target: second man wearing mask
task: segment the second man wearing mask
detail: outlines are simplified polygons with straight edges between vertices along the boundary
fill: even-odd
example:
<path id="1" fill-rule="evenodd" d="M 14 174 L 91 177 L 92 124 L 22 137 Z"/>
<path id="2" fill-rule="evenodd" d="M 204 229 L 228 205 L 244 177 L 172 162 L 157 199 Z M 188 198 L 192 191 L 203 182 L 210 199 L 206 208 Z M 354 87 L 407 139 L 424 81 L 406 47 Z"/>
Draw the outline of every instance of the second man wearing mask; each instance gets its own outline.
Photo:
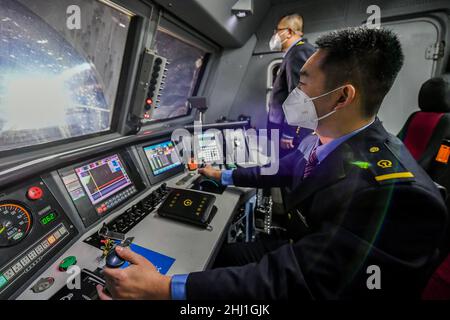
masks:
<path id="1" fill-rule="evenodd" d="M 295 150 L 302 138 L 309 134 L 311 130 L 288 125 L 286 121 L 282 106 L 291 91 L 295 89 L 298 84 L 300 71 L 306 61 L 315 51 L 314 47 L 310 44 L 303 40 L 303 18 L 298 14 L 291 14 L 282 18 L 279 22 L 270 41 L 270 49 L 273 51 L 284 51 L 284 58 L 274 83 L 269 105 L 268 125 L 267 130 L 279 129 L 280 142 L 280 158 Z"/>

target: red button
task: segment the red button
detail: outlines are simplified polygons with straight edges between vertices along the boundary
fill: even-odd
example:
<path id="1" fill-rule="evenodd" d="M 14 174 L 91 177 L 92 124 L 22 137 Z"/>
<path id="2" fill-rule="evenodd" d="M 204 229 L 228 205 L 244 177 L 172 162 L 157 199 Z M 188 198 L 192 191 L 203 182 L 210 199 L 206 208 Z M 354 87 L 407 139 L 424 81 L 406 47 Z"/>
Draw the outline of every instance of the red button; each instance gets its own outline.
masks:
<path id="1" fill-rule="evenodd" d="M 43 196 L 43 191 L 40 187 L 36 187 L 36 186 L 28 189 L 27 193 L 27 197 L 31 200 L 38 200 L 42 198 Z"/>

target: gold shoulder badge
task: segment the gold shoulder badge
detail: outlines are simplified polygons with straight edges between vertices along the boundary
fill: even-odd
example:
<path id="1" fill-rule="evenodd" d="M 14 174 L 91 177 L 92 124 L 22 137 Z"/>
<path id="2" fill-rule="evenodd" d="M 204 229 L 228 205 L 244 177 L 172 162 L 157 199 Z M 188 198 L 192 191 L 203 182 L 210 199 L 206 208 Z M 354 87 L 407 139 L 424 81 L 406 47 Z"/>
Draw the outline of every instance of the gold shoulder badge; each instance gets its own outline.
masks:
<path id="1" fill-rule="evenodd" d="M 303 41 L 299 41 L 297 44 L 297 46 L 305 44 L 305 42 Z"/>
<path id="2" fill-rule="evenodd" d="M 388 180 L 399 179 L 414 178 L 414 175 L 410 172 L 396 172 L 398 173 L 394 173 L 377 176 L 374 178 L 379 182 Z"/>
<path id="3" fill-rule="evenodd" d="M 399 182 L 411 182 L 415 180 L 415 176 L 400 160 L 396 153 L 395 154 L 385 141 L 384 145 L 377 145 L 376 143 L 370 144 L 365 147 L 366 151 L 361 153 L 362 159 L 372 164 L 367 169 L 373 173 L 373 177 L 376 182 L 383 185 L 396 183 Z"/>
<path id="4" fill-rule="evenodd" d="M 390 160 L 381 160 L 377 162 L 377 165 L 382 168 L 384 169 L 389 168 L 391 168 L 393 164 L 392 163 Z"/>

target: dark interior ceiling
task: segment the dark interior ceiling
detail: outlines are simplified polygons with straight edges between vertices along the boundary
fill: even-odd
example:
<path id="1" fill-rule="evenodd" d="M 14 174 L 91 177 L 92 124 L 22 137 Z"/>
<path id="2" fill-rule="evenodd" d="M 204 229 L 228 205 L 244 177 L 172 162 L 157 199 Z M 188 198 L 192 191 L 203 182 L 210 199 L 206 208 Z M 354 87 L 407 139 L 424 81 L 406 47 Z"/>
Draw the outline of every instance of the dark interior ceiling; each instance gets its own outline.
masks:
<path id="1" fill-rule="evenodd" d="M 232 13 L 231 9 L 238 0 L 153 0 L 169 12 L 183 20 L 192 27 L 218 44 L 225 48 L 237 48 L 244 45 L 259 26 L 269 10 L 271 4 L 270 0 L 253 0 L 254 11 L 252 15 L 243 19 L 239 19 Z"/>
<path id="2" fill-rule="evenodd" d="M 298 0 L 271 0 L 271 4 L 274 5 L 284 4 L 288 3 L 301 2 Z"/>

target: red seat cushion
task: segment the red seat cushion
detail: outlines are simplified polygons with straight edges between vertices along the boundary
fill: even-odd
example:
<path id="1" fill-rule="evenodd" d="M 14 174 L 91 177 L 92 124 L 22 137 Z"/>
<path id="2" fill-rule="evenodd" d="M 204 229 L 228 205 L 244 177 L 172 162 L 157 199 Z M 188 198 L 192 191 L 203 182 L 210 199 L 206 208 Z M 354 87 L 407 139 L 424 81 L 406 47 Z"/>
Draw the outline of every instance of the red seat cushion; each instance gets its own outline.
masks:
<path id="1" fill-rule="evenodd" d="M 419 160 L 425 151 L 431 138 L 433 134 L 435 129 L 444 113 L 428 112 L 417 112 L 413 117 L 409 124 L 403 141 L 406 146 L 412 155 L 416 160 Z"/>
<path id="2" fill-rule="evenodd" d="M 446 259 L 438 268 L 432 276 L 427 285 L 422 295 L 422 299 L 429 300 L 450 300 L 450 255 L 448 255 Z"/>

